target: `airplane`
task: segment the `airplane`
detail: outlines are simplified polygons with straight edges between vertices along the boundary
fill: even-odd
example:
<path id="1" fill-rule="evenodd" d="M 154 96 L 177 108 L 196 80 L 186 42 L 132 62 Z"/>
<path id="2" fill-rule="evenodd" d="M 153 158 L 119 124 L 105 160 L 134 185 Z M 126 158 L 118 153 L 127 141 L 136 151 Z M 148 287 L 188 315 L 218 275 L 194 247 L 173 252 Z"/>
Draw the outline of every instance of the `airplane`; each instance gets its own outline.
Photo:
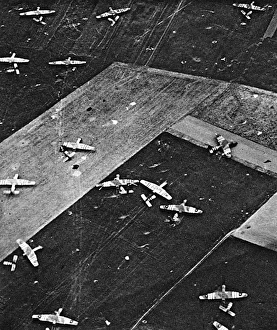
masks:
<path id="1" fill-rule="evenodd" d="M 214 291 L 214 292 L 199 296 L 199 299 L 202 300 L 208 299 L 209 300 L 222 300 L 223 302 L 227 299 L 235 299 L 247 297 L 248 295 L 247 293 L 243 293 L 234 291 L 226 291 L 226 285 L 222 285 L 222 290 L 220 291 Z"/>
<path id="2" fill-rule="evenodd" d="M 231 141 L 229 141 L 219 134 L 216 134 L 216 138 L 218 145 L 213 147 L 212 146 L 208 146 L 208 149 L 211 154 L 214 153 L 220 153 L 222 157 L 223 156 L 228 157 L 226 158 L 231 158 L 231 148 L 235 147 L 237 144 L 237 142 Z"/>
<path id="3" fill-rule="evenodd" d="M 238 8 L 242 8 L 241 13 L 249 20 L 251 19 L 250 15 L 254 12 L 252 11 L 266 11 L 267 8 L 271 8 L 273 6 L 267 5 L 263 6 L 263 7 L 255 5 L 254 6 L 255 1 L 254 1 L 249 4 L 241 3 L 233 3 L 233 6 Z M 247 12 L 244 10 L 243 9 L 247 9 L 248 10 Z"/>
<path id="4" fill-rule="evenodd" d="M 36 22 L 40 23 L 44 25 L 47 23 L 43 21 L 44 15 L 49 15 L 55 13 L 55 10 L 51 10 L 45 9 L 46 10 L 41 10 L 40 7 L 37 7 L 37 9 L 32 11 L 23 12 L 18 15 L 23 16 L 39 16 L 39 18 L 37 18 L 33 17 L 32 19 Z"/>
<path id="5" fill-rule="evenodd" d="M 44 248 L 41 246 L 37 246 L 37 247 L 33 249 L 25 242 L 21 239 L 17 239 L 16 241 L 19 246 L 23 251 L 23 257 L 25 254 L 34 267 L 36 267 L 39 265 L 36 254 L 34 253 L 38 250 Z"/>
<path id="6" fill-rule="evenodd" d="M 172 198 L 170 194 L 166 192 L 167 191 L 163 188 L 167 183 L 167 181 L 166 181 L 159 185 L 156 184 L 145 180 L 140 180 L 140 183 L 150 189 L 154 194 L 150 196 L 146 197 L 146 195 L 145 194 L 141 194 L 142 199 L 143 199 L 148 207 L 150 207 L 152 206 L 151 201 L 152 200 L 156 198 L 155 194 L 157 194 L 164 198 L 168 200 L 171 200 Z"/>
<path id="7" fill-rule="evenodd" d="M 187 206 L 186 204 L 187 200 L 184 200 L 181 204 L 177 205 L 160 205 L 160 209 L 177 212 L 178 213 L 184 213 L 197 214 L 201 214 L 204 212 L 201 210 L 191 206 Z"/>
<path id="8" fill-rule="evenodd" d="M 118 173 L 115 178 L 112 180 L 97 184 L 96 187 L 98 187 L 101 189 L 104 187 L 114 187 L 117 189 L 119 189 L 119 194 L 122 194 L 133 193 L 133 190 L 129 190 L 128 192 L 121 186 L 128 185 L 137 185 L 138 182 L 139 184 L 139 180 L 127 179 L 120 179 L 120 175 Z"/>
<path id="9" fill-rule="evenodd" d="M 6 265 L 11 266 L 11 270 L 12 272 L 15 271 L 16 265 L 17 259 L 18 261 L 18 257 L 19 256 L 15 255 L 14 254 L 12 262 L 8 261 L 3 261 L 3 264 Z"/>
<path id="10" fill-rule="evenodd" d="M 13 54 L 9 57 L 0 57 L 0 62 L 5 63 L 12 64 L 13 66 L 13 68 L 7 70 L 7 72 L 16 72 L 16 74 L 20 74 L 20 72 L 18 68 L 18 63 L 28 63 L 29 61 L 29 59 L 19 58 L 21 57 L 15 57 L 16 54 L 15 53 L 11 53 Z"/>
<path id="11" fill-rule="evenodd" d="M 11 179 L 6 179 L 0 180 L 0 186 L 11 186 L 11 189 L 9 190 L 4 190 L 3 192 L 4 194 L 15 195 L 19 194 L 19 192 L 20 191 L 16 190 L 16 185 L 27 186 L 32 186 L 36 184 L 35 181 L 31 181 L 22 179 L 18 179 L 19 174 L 15 174 L 13 178 Z"/>
<path id="12" fill-rule="evenodd" d="M 67 317 L 63 316 L 60 315 L 63 309 L 64 308 L 59 308 L 58 311 L 55 311 L 54 314 L 38 314 L 32 315 L 33 320 L 34 319 L 37 319 L 41 321 L 49 322 L 55 324 L 73 325 L 77 326 L 78 324 L 78 322 L 71 319 Z"/>
<path id="13" fill-rule="evenodd" d="M 233 305 L 232 301 L 231 303 L 230 301 L 227 306 L 221 305 L 220 304 L 219 309 L 226 313 L 227 313 L 231 316 L 234 317 L 235 315 L 236 314 L 232 311 L 231 310 L 231 309 Z"/>
<path id="14" fill-rule="evenodd" d="M 220 323 L 216 321 L 214 321 L 213 324 L 215 327 L 216 328 L 220 330 L 230 330 L 228 328 L 224 326 Z"/>
<path id="15" fill-rule="evenodd" d="M 132 8 L 125 7 L 127 8 L 113 9 L 111 8 L 113 7 L 109 7 L 109 11 L 108 11 L 96 16 L 97 19 L 103 18 L 107 18 L 111 23 L 111 26 L 115 25 L 115 24 L 118 20 L 120 16 L 119 15 L 126 12 L 130 10 Z M 113 17 L 115 18 L 112 18 Z"/>
<path id="16" fill-rule="evenodd" d="M 75 60 L 71 60 L 71 57 L 68 57 L 68 58 L 64 60 L 60 60 L 49 62 L 49 65 L 66 65 L 64 66 L 74 65 L 72 66 L 86 64 L 86 61 Z"/>
<path id="17" fill-rule="evenodd" d="M 68 149 L 72 149 L 75 151 L 87 151 L 94 152 L 96 151 L 95 147 L 82 143 L 82 138 L 78 138 L 76 142 L 63 142 L 62 146 L 60 147 L 60 151 L 64 152 L 65 151 Z"/>

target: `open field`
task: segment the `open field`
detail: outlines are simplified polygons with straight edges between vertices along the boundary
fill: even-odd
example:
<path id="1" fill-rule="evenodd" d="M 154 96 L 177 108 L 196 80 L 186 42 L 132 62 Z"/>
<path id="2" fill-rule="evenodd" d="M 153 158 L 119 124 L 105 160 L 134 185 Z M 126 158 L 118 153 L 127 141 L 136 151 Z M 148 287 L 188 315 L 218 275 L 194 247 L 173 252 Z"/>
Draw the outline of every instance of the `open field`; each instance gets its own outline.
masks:
<path id="1" fill-rule="evenodd" d="M 134 187 L 134 194 L 125 195 L 117 195 L 113 189 L 92 190 L 33 237 L 30 243 L 33 247 L 39 244 L 45 248 L 37 253 L 40 265 L 37 271 L 20 255 L 16 271 L 12 274 L 7 266 L 1 268 L 1 329 L 40 329 L 44 326 L 31 320 L 32 313 L 50 312 L 63 306 L 65 314 L 80 321 L 79 329 L 96 329 L 105 328 L 105 319 L 109 320 L 111 329 L 129 329 L 163 292 L 169 288 L 200 259 L 207 253 L 220 237 L 243 222 L 276 191 L 276 179 L 232 161 L 210 156 L 207 150 L 193 145 L 167 133 L 163 133 L 129 160 L 110 174 L 107 179 L 113 178 L 117 172 L 123 177 L 144 179 L 160 183 L 167 179 L 168 184 L 167 189 L 173 197 L 172 201 L 178 203 L 187 198 L 188 204 L 203 209 L 204 213 L 195 217 L 188 215 L 183 216 L 181 225 L 173 228 L 163 221 L 171 215 L 159 210 L 158 206 L 166 203 L 159 198 L 153 201 L 153 207 L 149 208 L 143 203 L 139 195 L 143 192 L 147 194 L 147 190 L 141 186 Z M 190 326 L 183 325 L 183 329 L 197 329 Z M 202 327 L 206 327 L 206 318 L 202 323 Z M 130 261 L 123 259 L 128 254 Z M 173 325 L 170 329 L 179 329 Z M 210 287 L 203 285 L 203 290 Z M 195 325 L 199 326 L 200 319 Z"/>
<path id="2" fill-rule="evenodd" d="M 148 314 L 136 328 L 143 330 L 213 329 L 212 321 L 216 319 L 230 328 L 264 330 L 277 325 L 276 296 L 276 253 L 233 238 L 227 241 L 164 299 L 159 300 L 224 234 L 245 221 L 276 192 L 276 179 L 233 162 L 208 156 L 207 151 L 168 134 L 159 134 L 182 116 L 192 111 L 198 117 L 276 150 L 276 94 L 237 85 L 241 83 L 277 92 L 276 60 L 276 34 L 271 38 L 262 39 L 276 8 L 275 2 L 258 1 L 260 5 L 271 3 L 273 8 L 261 14 L 254 13 L 251 22 L 241 27 L 242 15 L 231 6 L 233 1 L 191 0 L 113 0 L 110 4 L 115 8 L 130 5 L 132 9 L 111 28 L 108 21 L 97 21 L 95 16 L 109 8 L 106 0 L 47 0 L 40 2 L 29 0 L 0 0 L 0 56 L 7 56 L 10 51 L 30 59 L 30 64 L 20 66 L 21 75 L 5 73 L 6 66 L 0 63 L 0 141 L 5 140 L 1 146 L 1 176 L 16 172 L 39 183 L 36 187 L 23 189 L 15 199 L 0 198 L 2 219 L 11 219 L 10 229 L 2 223 L 0 240 L 5 243 L 6 254 L 15 248 L 15 232 L 26 238 L 36 232 L 29 242 L 31 246 L 42 245 L 45 249 L 38 251 L 39 269 L 33 269 L 18 249 L 14 252 L 20 256 L 14 274 L 5 266 L 0 266 L 0 328 L 4 330 L 40 330 L 48 326 L 31 320 L 32 313 L 52 312 L 60 307 L 64 307 L 64 314 L 80 321 L 79 329 L 131 329 L 143 315 Z M 147 209 L 138 195 L 147 190 L 135 186 L 133 195 L 119 196 L 113 191 L 91 189 L 100 179 L 114 177 L 116 173 L 129 178 L 144 178 L 154 182 L 168 181 L 168 189 L 178 204 L 186 195 L 188 204 L 203 208 L 205 214 L 196 218 L 185 216 L 179 226 L 172 228 L 163 221 L 170 216 L 157 208 L 163 202 L 157 198 L 152 209 Z M 249 299 L 233 304 L 237 315 L 233 321 L 217 309 L 217 304 L 200 304 L 197 295 L 212 290 L 224 283 L 231 289 L 249 292 Z M 78 155 L 79 169 L 73 170 L 70 163 L 63 163 L 57 148 L 63 138 L 76 138 L 81 135 L 86 143 L 96 144 L 97 152 L 83 159 Z M 19 10 L 33 9 L 38 5 L 58 10 L 55 16 L 46 18 L 46 26 L 19 17 Z M 88 61 L 84 68 L 52 68 L 47 62 L 69 56 Z M 114 62 L 123 62 L 143 66 L 143 70 L 118 64 L 96 76 Z M 148 70 L 149 67 L 177 72 L 169 75 L 161 71 Z M 223 81 L 200 79 L 189 74 L 218 79 Z M 93 85 L 78 89 L 93 78 Z M 73 116 L 73 123 L 66 120 L 65 113 Z M 65 95 L 76 90 L 75 94 L 64 100 Z M 150 88 L 153 93 L 147 96 L 144 92 Z M 83 101 L 72 100 L 79 94 Z M 40 232 L 36 231 L 52 219 Z M 18 223 L 24 224 L 24 228 L 16 227 Z M 157 308 L 149 310 L 158 301 Z M 12 135 L 27 124 L 26 128 Z M 34 204 L 39 212 L 34 213 Z"/>

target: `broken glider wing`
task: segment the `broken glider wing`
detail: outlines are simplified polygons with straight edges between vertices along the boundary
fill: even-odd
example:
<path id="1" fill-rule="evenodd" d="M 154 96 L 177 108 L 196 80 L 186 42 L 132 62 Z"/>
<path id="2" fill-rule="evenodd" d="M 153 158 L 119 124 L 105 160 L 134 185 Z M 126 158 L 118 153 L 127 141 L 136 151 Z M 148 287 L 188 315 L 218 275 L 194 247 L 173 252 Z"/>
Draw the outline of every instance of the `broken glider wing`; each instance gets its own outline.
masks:
<path id="1" fill-rule="evenodd" d="M 155 193 L 168 200 L 171 200 L 172 198 L 172 196 L 168 193 L 167 193 L 165 189 L 161 188 L 165 185 L 165 183 L 158 185 L 154 183 L 144 180 L 140 180 L 140 183 L 150 189 L 154 193 Z"/>

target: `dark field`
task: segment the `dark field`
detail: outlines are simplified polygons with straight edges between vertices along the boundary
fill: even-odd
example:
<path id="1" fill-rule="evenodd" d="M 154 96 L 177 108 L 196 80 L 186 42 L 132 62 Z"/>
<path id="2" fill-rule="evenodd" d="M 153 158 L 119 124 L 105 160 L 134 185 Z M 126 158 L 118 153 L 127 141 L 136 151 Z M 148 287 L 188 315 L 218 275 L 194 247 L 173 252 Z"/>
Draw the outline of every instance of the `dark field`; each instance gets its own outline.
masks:
<path id="1" fill-rule="evenodd" d="M 19 56 L 30 58 L 30 64 L 20 66 L 21 76 L 5 73 L 6 66 L 1 64 L 0 84 L 1 88 L 0 123 L 1 121 L 0 141 L 25 125 L 63 97 L 87 81 L 115 61 L 125 62 L 184 73 L 192 74 L 260 87 L 268 90 L 277 91 L 276 69 L 277 59 L 275 50 L 276 36 L 261 41 L 275 9 L 275 1 L 259 1 L 260 6 L 266 3 L 272 4 L 273 8 L 261 14 L 255 13 L 246 26 L 239 25 L 244 20 L 238 9 L 233 8 L 232 1 L 167 0 L 123 1 L 115 0 L 110 3 L 114 8 L 129 6 L 133 9 L 121 18 L 114 27 L 110 27 L 109 22 L 96 20 L 95 15 L 107 10 L 108 5 L 106 1 L 76 0 L 43 1 L 43 6 L 57 10 L 56 15 L 46 18 L 47 25 L 43 26 L 25 18 L 19 16 L 20 8 L 26 10 L 40 4 L 36 1 L 2 0 L 0 17 L 1 23 L 0 46 L 0 56 L 6 56 L 13 51 Z M 54 68 L 48 65 L 48 61 L 69 56 L 87 61 L 87 65 L 82 68 L 73 69 Z M 263 126 L 271 127 L 275 121 L 267 119 Z M 255 139 L 257 131 L 248 133 L 248 139 Z M 229 118 L 223 118 L 221 125 L 229 126 Z"/>
<path id="2" fill-rule="evenodd" d="M 188 215 L 183 216 L 181 224 L 173 228 L 163 221 L 171 214 L 159 210 L 158 205 L 167 203 L 158 198 L 154 200 L 152 209 L 145 206 L 139 195 L 143 192 L 148 193 L 144 187 L 139 186 L 134 188 L 134 194 L 125 195 L 117 195 L 114 190 L 101 190 L 93 189 L 69 209 L 33 237 L 32 245 L 40 244 L 45 248 L 37 253 L 40 265 L 37 271 L 21 255 L 15 272 L 11 273 L 8 267 L 1 268 L 1 329 L 42 329 L 43 325 L 32 321 L 31 314 L 36 313 L 51 312 L 62 306 L 67 315 L 80 321 L 79 329 L 105 329 L 105 319 L 109 320 L 111 329 L 129 329 L 152 304 L 215 245 L 219 238 L 246 220 L 276 189 L 277 181 L 266 175 L 247 168 L 240 164 L 215 157 L 211 157 L 207 151 L 166 133 L 164 133 L 138 153 L 108 177 L 113 178 L 117 172 L 123 177 L 145 179 L 159 183 L 167 180 L 168 184 L 167 189 L 173 197 L 173 202 L 180 203 L 184 198 L 188 199 L 188 204 L 205 210 L 203 214 L 198 216 Z M 241 266 L 251 269 L 255 256 L 251 255 L 252 263 L 247 265 L 236 259 L 240 255 L 247 259 L 247 243 L 238 242 L 238 248 L 234 245 L 227 254 L 225 246 L 213 256 L 194 274 L 182 284 L 189 288 L 187 293 L 180 284 L 178 291 L 173 291 L 172 296 L 177 295 L 178 307 L 183 310 L 182 318 L 169 326 L 167 317 L 155 319 L 156 313 L 167 313 L 161 304 L 150 319 L 153 325 L 166 325 L 170 329 L 195 329 L 200 326 L 206 329 L 212 316 L 208 305 L 198 303 L 194 294 L 210 289 L 224 281 L 231 287 L 255 291 L 256 283 L 241 275 Z M 234 269 L 223 263 L 227 260 L 234 264 Z M 235 321 L 241 326 L 242 322 L 239 318 Z M 199 313 L 203 313 L 203 318 L 199 319 Z M 124 260 L 125 256 L 129 256 L 130 260 Z M 251 301 L 252 297 L 247 300 L 248 305 Z M 172 318 L 176 316 L 172 310 Z"/>

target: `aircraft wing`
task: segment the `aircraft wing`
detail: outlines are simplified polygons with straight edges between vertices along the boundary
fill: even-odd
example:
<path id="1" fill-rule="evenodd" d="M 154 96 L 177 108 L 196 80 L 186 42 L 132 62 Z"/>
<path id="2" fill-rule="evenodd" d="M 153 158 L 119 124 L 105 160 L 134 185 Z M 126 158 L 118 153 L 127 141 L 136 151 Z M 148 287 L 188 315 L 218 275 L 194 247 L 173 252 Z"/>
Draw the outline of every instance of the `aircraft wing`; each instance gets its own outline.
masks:
<path id="1" fill-rule="evenodd" d="M 204 300 L 206 299 L 211 300 L 222 299 L 222 292 L 220 291 L 214 291 L 214 292 L 203 295 L 200 295 L 199 298 L 200 300 Z"/>
<path id="2" fill-rule="evenodd" d="M 110 10 L 109 12 L 105 12 L 101 14 L 96 16 L 96 18 L 103 18 L 111 16 L 115 16 L 114 15 Z"/>
<path id="3" fill-rule="evenodd" d="M 27 185 L 25 186 L 30 185 L 35 185 L 35 181 L 31 181 L 22 179 L 17 179 L 16 181 L 16 185 L 20 185 L 24 186 Z"/>
<path id="4" fill-rule="evenodd" d="M 132 8 L 119 8 L 121 9 L 116 9 L 112 11 L 116 14 L 120 14 L 128 11 Z"/>
<path id="5" fill-rule="evenodd" d="M 77 145 L 76 143 L 68 142 L 64 142 L 62 145 L 62 146 L 67 148 L 76 149 Z"/>
<path id="6" fill-rule="evenodd" d="M 5 180 L 0 180 L 0 185 L 12 185 L 13 184 L 11 180 L 12 179 L 3 179 Z"/>
<path id="7" fill-rule="evenodd" d="M 72 65 L 86 64 L 86 61 L 76 60 L 71 60 L 70 63 Z"/>
<path id="8" fill-rule="evenodd" d="M 233 3 L 233 6 L 236 7 L 241 8 L 250 9 L 250 5 L 246 4 L 237 3 Z"/>
<path id="9" fill-rule="evenodd" d="M 234 299 L 243 298 L 249 296 L 245 293 L 244 293 L 233 291 L 225 291 L 226 300 L 227 299 Z"/>
<path id="10" fill-rule="evenodd" d="M 26 11 L 28 12 L 22 12 L 18 14 L 21 16 L 32 16 L 37 15 L 37 11 Z"/>
<path id="11" fill-rule="evenodd" d="M 15 242 L 17 242 L 19 246 L 27 257 L 28 257 L 29 261 L 33 264 L 34 267 L 37 267 L 38 265 L 38 263 L 37 258 L 35 253 L 27 243 L 20 239 L 19 239 Z"/>
<path id="12" fill-rule="evenodd" d="M 76 147 L 79 149 L 89 151 L 95 151 L 95 147 L 82 143 L 78 143 Z"/>
<path id="13" fill-rule="evenodd" d="M 55 13 L 55 10 L 33 10 L 35 11 L 31 11 L 23 12 L 19 13 L 20 16 L 39 16 L 51 14 Z"/>
<path id="14" fill-rule="evenodd" d="M 165 189 L 164 189 L 161 187 L 165 185 L 165 183 L 161 184 L 160 186 L 154 183 L 152 183 L 148 181 L 144 180 L 140 180 L 141 183 L 148 188 L 154 192 L 152 193 L 156 193 L 158 194 L 162 197 L 168 200 L 170 200 L 172 199 L 171 195 L 166 192 Z"/>
<path id="15" fill-rule="evenodd" d="M 57 60 L 59 61 L 55 61 L 49 62 L 49 65 L 67 65 L 67 63 L 63 60 Z"/>

